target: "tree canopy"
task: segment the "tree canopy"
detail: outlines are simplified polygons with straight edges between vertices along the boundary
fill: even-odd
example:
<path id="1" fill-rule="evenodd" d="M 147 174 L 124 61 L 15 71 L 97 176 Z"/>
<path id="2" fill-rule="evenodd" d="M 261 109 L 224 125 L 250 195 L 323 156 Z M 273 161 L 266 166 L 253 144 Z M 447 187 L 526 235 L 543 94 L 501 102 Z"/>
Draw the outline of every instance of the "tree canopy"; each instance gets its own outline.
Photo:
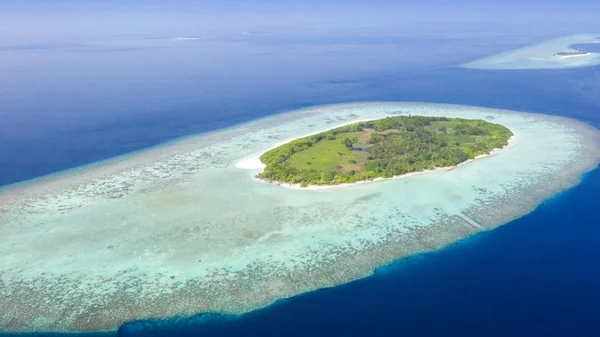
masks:
<path id="1" fill-rule="evenodd" d="M 507 145 L 512 132 L 504 126 L 484 121 L 458 118 L 414 116 L 395 116 L 372 121 L 354 123 L 292 141 L 264 153 L 260 159 L 267 167 L 257 176 L 265 180 L 298 184 L 302 186 L 315 185 L 331 185 L 369 180 L 379 177 L 387 178 L 412 172 L 443 167 L 454 166 L 483 154 L 487 154 L 495 148 L 501 148 Z"/>

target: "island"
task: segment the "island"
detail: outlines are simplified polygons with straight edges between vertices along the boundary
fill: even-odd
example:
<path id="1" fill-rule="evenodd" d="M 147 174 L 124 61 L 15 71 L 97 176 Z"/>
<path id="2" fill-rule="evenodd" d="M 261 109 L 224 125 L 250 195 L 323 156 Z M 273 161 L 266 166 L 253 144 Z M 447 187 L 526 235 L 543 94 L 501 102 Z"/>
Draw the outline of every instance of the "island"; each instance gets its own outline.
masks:
<path id="1" fill-rule="evenodd" d="M 555 53 L 554 56 L 558 56 L 559 58 L 563 58 L 576 57 L 590 55 L 590 53 L 585 51 L 579 50 L 575 50 L 577 51 L 566 51 Z"/>
<path id="2" fill-rule="evenodd" d="M 458 118 L 415 116 L 395 116 L 381 119 L 354 123 L 298 139 L 270 150 L 263 154 L 259 159 L 267 166 L 256 177 L 272 182 L 299 184 L 301 188 L 313 185 L 334 185 L 351 183 L 378 178 L 389 178 L 419 171 L 455 166 L 480 156 L 489 154 L 493 149 L 505 147 L 513 133 L 502 125 L 480 120 Z"/>
<path id="3" fill-rule="evenodd" d="M 594 44 L 600 42 L 597 34 L 578 34 L 576 35 L 565 36 L 536 43 L 485 57 L 462 64 L 461 67 L 476 69 L 498 69 L 513 70 L 536 69 L 559 69 L 592 66 L 600 64 L 600 54 L 596 53 L 592 50 L 585 51 L 573 46 Z"/>

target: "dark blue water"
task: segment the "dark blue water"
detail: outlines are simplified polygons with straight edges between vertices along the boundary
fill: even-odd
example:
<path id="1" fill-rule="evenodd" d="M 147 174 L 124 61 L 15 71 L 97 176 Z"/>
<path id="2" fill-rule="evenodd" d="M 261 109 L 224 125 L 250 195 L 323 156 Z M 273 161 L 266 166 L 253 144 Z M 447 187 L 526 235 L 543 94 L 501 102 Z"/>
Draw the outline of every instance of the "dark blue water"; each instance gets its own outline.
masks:
<path id="1" fill-rule="evenodd" d="M 600 68 L 542 71 L 491 71 L 470 70 L 444 66 L 434 66 L 398 70 L 340 79 L 318 81 L 303 85 L 315 88 L 296 92 L 296 86 L 271 89 L 266 98 L 263 93 L 238 100 L 239 91 L 233 91 L 220 102 L 206 102 L 200 98 L 184 105 L 178 100 L 170 98 L 171 108 L 149 106 L 125 112 L 118 118 L 96 121 L 90 116 L 91 122 L 64 126 L 63 109 L 75 110 L 74 115 L 81 109 L 94 110 L 95 106 L 82 108 L 62 104 L 48 106 L 46 114 L 57 117 L 41 122 L 32 117 L 26 119 L 27 125 L 14 127 L 9 123 L 0 126 L 0 186 L 63 170 L 152 146 L 175 138 L 219 129 L 290 109 L 320 104 L 354 101 L 377 100 L 399 100 L 465 104 L 569 116 L 588 122 L 597 121 L 595 112 L 600 104 Z M 51 133 L 39 132 L 29 135 L 31 124 L 43 130 L 56 129 Z M 186 88 L 186 95 L 192 96 L 196 93 L 193 88 Z M 24 111 L 25 116 L 34 112 Z M 104 109 L 113 109 L 110 105 Z"/>
<path id="2" fill-rule="evenodd" d="M 209 314 L 180 319 L 134 322 L 123 325 L 117 334 L 124 336 L 476 336 L 600 336 L 600 217 L 597 212 L 600 201 L 600 171 L 596 170 L 586 176 L 582 184 L 546 202 L 531 214 L 495 230 L 472 237 L 439 252 L 413 257 L 379 269 L 374 276 L 343 285 L 298 296 L 240 317 Z M 197 104 L 193 101 L 170 109 L 156 108 L 153 113 L 132 115 L 98 125 L 77 128 L 31 140 L 23 139 L 0 145 L 0 150 L 6 160 L 0 161 L 0 184 L 10 183 L 135 150 L 178 136 L 212 130 L 257 118 L 292 107 L 357 100 L 400 100 L 442 102 L 485 106 L 568 116 L 600 127 L 600 69 L 593 67 L 577 69 L 545 71 L 478 71 L 440 66 L 393 70 L 312 82 L 302 92 L 286 88 L 274 89 L 269 99 L 259 95 L 247 99 L 243 107 L 225 103 Z"/>

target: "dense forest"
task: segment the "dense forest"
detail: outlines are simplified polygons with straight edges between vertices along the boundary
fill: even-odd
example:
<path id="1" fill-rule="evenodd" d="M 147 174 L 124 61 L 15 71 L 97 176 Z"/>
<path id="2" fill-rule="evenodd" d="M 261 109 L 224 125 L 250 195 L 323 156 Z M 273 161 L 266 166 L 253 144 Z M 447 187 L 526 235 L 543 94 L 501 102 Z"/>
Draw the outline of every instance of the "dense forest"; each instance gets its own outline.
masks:
<path id="1" fill-rule="evenodd" d="M 501 148 L 507 145 L 512 132 L 504 126 L 484 121 L 456 118 L 413 116 L 395 116 L 372 121 L 355 123 L 295 140 L 264 153 L 260 159 L 266 166 L 264 171 L 257 176 L 265 180 L 298 184 L 302 186 L 315 185 L 332 185 L 373 179 L 379 177 L 387 178 L 412 172 L 456 165 L 482 154 L 487 154 L 495 148 Z"/>

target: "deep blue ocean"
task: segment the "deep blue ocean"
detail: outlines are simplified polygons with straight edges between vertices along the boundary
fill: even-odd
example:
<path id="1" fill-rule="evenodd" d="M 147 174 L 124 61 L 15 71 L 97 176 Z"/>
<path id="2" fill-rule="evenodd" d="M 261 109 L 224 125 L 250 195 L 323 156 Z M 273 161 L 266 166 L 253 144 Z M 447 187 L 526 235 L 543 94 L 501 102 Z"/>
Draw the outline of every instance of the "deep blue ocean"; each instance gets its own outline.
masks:
<path id="1" fill-rule="evenodd" d="M 581 184 L 547 201 L 530 214 L 494 230 L 476 235 L 437 252 L 415 256 L 378 269 L 373 276 L 332 288 L 323 289 L 284 300 L 263 309 L 238 317 L 215 314 L 201 314 L 195 317 L 133 322 L 123 325 L 118 336 L 478 336 L 600 336 L 600 169 L 584 176 Z M 330 73 L 305 79 L 296 76 L 297 87 L 240 85 L 212 100 L 205 97 L 189 76 L 180 83 L 168 78 L 171 82 L 127 89 L 136 101 L 112 93 L 126 89 L 107 85 L 103 95 L 74 97 L 67 101 L 60 91 L 52 95 L 38 88 L 43 104 L 15 103 L 5 105 L 21 115 L 0 126 L 0 186 L 144 148 L 177 137 L 219 129 L 290 109 L 318 104 L 371 100 L 405 100 L 465 104 L 559 115 L 578 119 L 600 128 L 600 67 L 559 70 L 509 71 L 488 71 L 457 68 L 454 62 L 370 70 L 348 76 Z M 171 96 L 159 95 L 162 100 L 154 99 L 153 92 L 168 88 Z M 35 137 L 27 133 L 27 124 L 37 122 Z M 101 110 L 124 111 L 130 113 L 102 115 Z M 105 105 L 96 104 L 104 99 Z"/>

